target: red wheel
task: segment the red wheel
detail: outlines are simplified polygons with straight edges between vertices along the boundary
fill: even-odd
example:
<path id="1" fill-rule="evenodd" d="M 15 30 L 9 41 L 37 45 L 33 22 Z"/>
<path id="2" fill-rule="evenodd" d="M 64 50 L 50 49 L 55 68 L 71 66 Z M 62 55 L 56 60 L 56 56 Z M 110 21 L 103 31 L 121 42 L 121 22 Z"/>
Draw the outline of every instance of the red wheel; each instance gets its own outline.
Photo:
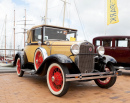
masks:
<path id="1" fill-rule="evenodd" d="M 22 77 L 24 73 L 25 72 L 21 70 L 21 62 L 19 57 L 17 60 L 16 70 L 17 68 L 17 75 L 20 77 Z"/>
<path id="2" fill-rule="evenodd" d="M 104 88 L 108 88 L 112 86 L 113 86 L 116 81 L 116 77 L 106 77 L 108 78 L 96 79 L 95 82 L 99 87 Z M 110 71 L 114 71 L 115 70 L 112 64 L 107 64 L 105 68 L 106 73 L 107 72 Z"/>
<path id="3" fill-rule="evenodd" d="M 68 69 L 61 65 L 57 63 L 52 63 L 49 67 L 47 73 L 47 81 L 48 87 L 52 94 L 56 96 L 64 96 L 62 95 L 66 94 L 67 91 L 69 87 L 69 82 L 66 82 L 65 79 L 65 75 L 68 74 L 69 74 Z"/>
<path id="4" fill-rule="evenodd" d="M 35 54 L 34 58 L 35 56 L 34 61 L 35 70 L 37 71 L 41 64 L 42 64 L 43 60 L 43 55 L 41 50 L 39 49 L 37 49 L 35 53 Z"/>
<path id="5" fill-rule="evenodd" d="M 106 77 L 108 78 L 98 79 L 97 80 L 100 84 L 105 85 L 109 83 L 111 79 L 111 77 Z M 107 66 L 105 69 L 106 72 L 109 72 L 110 70 Z"/>

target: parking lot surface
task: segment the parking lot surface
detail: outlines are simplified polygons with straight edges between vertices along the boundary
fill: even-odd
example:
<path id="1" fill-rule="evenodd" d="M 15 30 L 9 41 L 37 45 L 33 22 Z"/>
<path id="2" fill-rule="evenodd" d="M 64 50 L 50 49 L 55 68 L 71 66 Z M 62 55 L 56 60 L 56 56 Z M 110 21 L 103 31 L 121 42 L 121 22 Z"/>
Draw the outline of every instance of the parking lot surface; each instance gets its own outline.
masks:
<path id="1" fill-rule="evenodd" d="M 62 97 L 56 97 L 51 94 L 47 86 L 46 79 L 46 77 L 41 77 L 34 75 L 26 74 L 22 77 L 19 77 L 15 74 L 17 73 L 0 73 L 0 103 L 130 103 L 130 75 L 126 75 L 120 76 L 118 77 L 116 82 L 114 86 L 108 89 L 104 89 L 100 88 L 96 85 L 94 81 L 84 82 L 71 82 L 70 88 L 69 89 L 66 95 Z"/>

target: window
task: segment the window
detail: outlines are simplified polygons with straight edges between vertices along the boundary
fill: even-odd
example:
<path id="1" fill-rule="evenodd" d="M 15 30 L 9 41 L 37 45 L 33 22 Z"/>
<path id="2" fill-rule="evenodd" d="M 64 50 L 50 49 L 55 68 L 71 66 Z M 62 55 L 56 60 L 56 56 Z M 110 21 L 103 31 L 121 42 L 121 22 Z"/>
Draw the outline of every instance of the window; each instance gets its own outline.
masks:
<path id="1" fill-rule="evenodd" d="M 102 41 L 102 45 L 105 47 L 112 47 L 112 40 L 110 39 L 103 39 Z"/>
<path id="2" fill-rule="evenodd" d="M 100 40 L 96 40 L 96 46 L 100 46 Z"/>
<path id="3" fill-rule="evenodd" d="M 35 28 L 37 29 L 33 30 L 33 41 L 41 41 L 41 28 Z"/>
<path id="4" fill-rule="evenodd" d="M 127 47 L 128 45 L 128 41 L 124 39 L 119 39 L 121 40 L 117 39 L 115 43 L 116 47 Z"/>
<path id="5" fill-rule="evenodd" d="M 76 39 L 76 31 L 69 30 L 57 28 L 46 27 L 45 30 L 44 40 L 58 40 L 56 39 L 61 40 L 75 41 Z"/>

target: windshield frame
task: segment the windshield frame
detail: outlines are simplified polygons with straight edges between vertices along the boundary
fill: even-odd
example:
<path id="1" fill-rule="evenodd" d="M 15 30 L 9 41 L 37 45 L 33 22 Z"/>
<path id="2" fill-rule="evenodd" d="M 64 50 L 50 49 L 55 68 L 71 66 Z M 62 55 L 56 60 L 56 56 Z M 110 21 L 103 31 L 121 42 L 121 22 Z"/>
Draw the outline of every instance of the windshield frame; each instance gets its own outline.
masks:
<path id="1" fill-rule="evenodd" d="M 69 31 L 74 32 L 74 39 L 75 37 L 77 41 L 77 30 L 70 29 L 64 28 L 51 27 L 43 26 L 43 39 L 42 37 L 43 41 L 43 42 L 48 41 L 66 41 L 68 40 L 60 39 L 50 39 L 46 40 L 44 39 L 46 31 L 46 28 L 50 28 L 55 29 Z M 68 35 L 69 35 L 69 34 L 68 33 Z"/>

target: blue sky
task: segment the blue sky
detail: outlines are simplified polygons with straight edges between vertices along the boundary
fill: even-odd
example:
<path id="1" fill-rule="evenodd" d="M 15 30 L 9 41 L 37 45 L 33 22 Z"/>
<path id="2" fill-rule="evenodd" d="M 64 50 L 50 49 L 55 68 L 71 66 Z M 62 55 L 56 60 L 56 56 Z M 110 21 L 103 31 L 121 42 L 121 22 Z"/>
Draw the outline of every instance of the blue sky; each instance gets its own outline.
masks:
<path id="1" fill-rule="evenodd" d="M 13 2 L 17 5 L 26 5 L 26 3 L 22 0 L 12 0 L 12 2 Z"/>

